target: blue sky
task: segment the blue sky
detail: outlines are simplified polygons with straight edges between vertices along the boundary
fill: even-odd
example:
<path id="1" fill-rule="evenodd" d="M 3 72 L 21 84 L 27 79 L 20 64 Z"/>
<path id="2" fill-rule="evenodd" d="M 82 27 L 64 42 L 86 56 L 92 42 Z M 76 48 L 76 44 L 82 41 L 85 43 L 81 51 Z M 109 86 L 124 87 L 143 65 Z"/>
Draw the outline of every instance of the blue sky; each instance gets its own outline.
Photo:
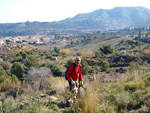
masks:
<path id="1" fill-rule="evenodd" d="M 58 21 L 66 18 L 75 16 L 76 14 L 83 13 L 88 13 L 98 9 L 111 9 L 115 7 L 132 6 L 142 6 L 147 8 L 150 9 L 150 0 L 0 0 L 0 23 L 9 23 L 24 22 L 29 21 L 31 22 L 36 21 L 45 22 Z"/>

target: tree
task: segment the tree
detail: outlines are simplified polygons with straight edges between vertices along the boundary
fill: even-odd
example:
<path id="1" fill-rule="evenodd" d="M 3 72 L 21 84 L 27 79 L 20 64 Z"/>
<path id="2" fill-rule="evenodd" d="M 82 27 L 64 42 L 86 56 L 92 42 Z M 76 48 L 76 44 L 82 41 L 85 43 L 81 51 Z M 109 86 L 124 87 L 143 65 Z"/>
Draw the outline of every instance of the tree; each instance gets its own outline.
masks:
<path id="1" fill-rule="evenodd" d="M 16 62 L 12 65 L 11 69 L 11 73 L 15 75 L 19 78 L 22 78 L 23 76 L 23 69 L 20 63 Z"/>

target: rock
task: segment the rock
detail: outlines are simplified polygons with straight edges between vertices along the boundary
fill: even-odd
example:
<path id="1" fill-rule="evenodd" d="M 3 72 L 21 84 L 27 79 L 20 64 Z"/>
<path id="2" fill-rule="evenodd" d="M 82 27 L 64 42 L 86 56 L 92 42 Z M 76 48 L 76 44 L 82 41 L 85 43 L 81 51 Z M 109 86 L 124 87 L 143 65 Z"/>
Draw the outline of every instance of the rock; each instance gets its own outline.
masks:
<path id="1" fill-rule="evenodd" d="M 73 104 L 73 99 L 69 99 L 66 104 L 67 107 L 71 107 Z"/>
<path id="2" fill-rule="evenodd" d="M 44 94 L 39 95 L 42 97 L 46 97 L 46 95 Z"/>
<path id="3" fill-rule="evenodd" d="M 55 101 L 59 100 L 58 99 L 58 98 L 53 96 L 49 96 L 49 99 Z"/>

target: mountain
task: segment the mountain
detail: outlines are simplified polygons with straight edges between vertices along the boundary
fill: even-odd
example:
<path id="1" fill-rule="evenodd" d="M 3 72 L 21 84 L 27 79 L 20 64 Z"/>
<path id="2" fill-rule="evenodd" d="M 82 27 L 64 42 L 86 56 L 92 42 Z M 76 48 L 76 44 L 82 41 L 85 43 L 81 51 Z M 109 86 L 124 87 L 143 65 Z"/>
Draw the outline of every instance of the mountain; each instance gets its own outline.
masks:
<path id="1" fill-rule="evenodd" d="M 69 23 L 77 25 L 82 28 L 86 29 L 88 28 L 93 29 L 97 28 L 95 29 L 118 29 L 133 26 L 145 24 L 150 24 L 150 10 L 146 8 L 142 7 L 117 7 L 109 10 L 105 9 L 100 9 L 90 13 L 83 14 L 79 14 L 72 18 L 70 18 L 60 21 L 63 22 Z"/>
<path id="2" fill-rule="evenodd" d="M 9 36 L 14 35 L 12 36 L 19 35 L 27 35 L 42 34 L 46 33 L 46 32 L 50 34 L 63 33 L 75 33 L 91 31 L 106 30 L 115 30 L 133 26 L 148 25 L 150 25 L 150 10 L 146 8 L 142 7 L 115 7 L 117 8 L 109 9 L 100 9 L 89 13 L 79 14 L 72 18 L 68 18 L 60 21 L 54 22 L 32 22 L 14 23 L 0 24 L 0 35 L 3 36 Z"/>

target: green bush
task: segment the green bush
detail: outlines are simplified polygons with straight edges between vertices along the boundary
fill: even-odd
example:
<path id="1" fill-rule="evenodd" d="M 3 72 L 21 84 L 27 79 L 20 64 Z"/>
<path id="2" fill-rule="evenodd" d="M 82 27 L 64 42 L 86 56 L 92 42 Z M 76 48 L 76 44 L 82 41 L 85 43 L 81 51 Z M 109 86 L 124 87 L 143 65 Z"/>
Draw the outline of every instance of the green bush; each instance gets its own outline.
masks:
<path id="1" fill-rule="evenodd" d="M 7 77 L 7 75 L 3 67 L 1 65 L 0 67 L 0 84 L 1 82 L 2 84 L 3 80 L 4 82 Z"/>
<path id="2" fill-rule="evenodd" d="M 17 84 L 19 80 L 18 80 L 17 76 L 13 74 L 11 77 L 12 83 L 13 83 Z"/>
<path id="3" fill-rule="evenodd" d="M 22 78 L 23 76 L 23 69 L 20 63 L 16 62 L 12 65 L 11 69 L 11 73 L 15 75 L 19 78 Z"/>
<path id="4" fill-rule="evenodd" d="M 58 111 L 59 109 L 58 105 L 56 103 L 52 103 L 49 107 L 49 108 L 55 110 L 53 111 Z"/>
<path id="5" fill-rule="evenodd" d="M 129 70 L 132 71 L 139 69 L 138 68 L 138 63 L 134 61 L 132 61 L 131 63 L 130 61 Z"/>
<path id="6" fill-rule="evenodd" d="M 109 45 L 102 45 L 104 46 L 99 49 L 102 53 L 106 54 L 110 54 L 113 53 L 114 49 Z"/>
<path id="7" fill-rule="evenodd" d="M 27 60 L 26 58 L 24 65 L 29 68 L 32 67 L 39 67 L 38 58 L 34 56 L 30 56 Z"/>
<path id="8" fill-rule="evenodd" d="M 99 51 L 96 51 L 95 54 L 95 58 L 99 58 L 101 56 Z"/>
<path id="9" fill-rule="evenodd" d="M 59 53 L 59 49 L 60 50 L 58 47 L 54 47 L 54 52 Z"/>
<path id="10" fill-rule="evenodd" d="M 82 73 L 83 75 L 87 75 L 90 69 L 90 68 L 87 62 L 83 59 L 81 60 L 82 68 Z"/>
<path id="11" fill-rule="evenodd" d="M 70 59 L 66 62 L 68 63 L 64 66 L 67 68 L 69 68 L 70 65 L 75 62 L 73 59 Z"/>
<path id="12" fill-rule="evenodd" d="M 80 56 L 82 56 L 82 54 L 83 53 L 79 52 L 75 55 Z"/>
<path id="13" fill-rule="evenodd" d="M 25 52 L 20 52 L 21 55 L 23 59 L 26 59 L 27 55 L 28 54 L 24 51 Z"/>
<path id="14" fill-rule="evenodd" d="M 44 65 L 43 63 L 41 67 L 45 67 L 50 68 L 52 73 L 53 73 L 54 76 L 62 76 L 62 72 L 60 70 L 57 66 L 56 64 L 50 63 L 45 63 Z"/>
<path id="15" fill-rule="evenodd" d="M 103 62 L 102 65 L 102 71 L 108 71 L 108 70 L 110 66 L 109 62 Z"/>

